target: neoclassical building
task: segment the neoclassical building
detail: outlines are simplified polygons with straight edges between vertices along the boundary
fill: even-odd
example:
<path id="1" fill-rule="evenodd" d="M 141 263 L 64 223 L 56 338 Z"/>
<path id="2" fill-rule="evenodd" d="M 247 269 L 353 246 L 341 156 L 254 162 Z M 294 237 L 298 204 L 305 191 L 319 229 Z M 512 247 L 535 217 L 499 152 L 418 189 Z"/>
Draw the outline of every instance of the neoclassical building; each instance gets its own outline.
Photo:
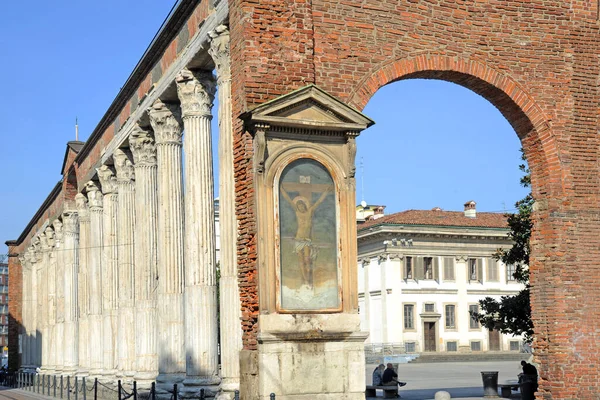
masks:
<path id="1" fill-rule="evenodd" d="M 470 317 L 469 311 L 479 310 L 478 301 L 483 298 L 517 294 L 524 286 L 513 279 L 514 268 L 492 258 L 492 254 L 499 248 L 509 248 L 511 244 L 508 234 L 506 218 L 503 214 L 476 212 L 475 202 L 466 202 L 464 212 L 444 211 L 438 208 L 431 210 L 410 210 L 379 217 L 358 225 L 359 289 L 359 300 L 362 329 L 370 333 L 368 343 L 376 349 L 381 345 L 394 346 L 397 352 L 519 351 L 522 338 L 487 330 Z"/>

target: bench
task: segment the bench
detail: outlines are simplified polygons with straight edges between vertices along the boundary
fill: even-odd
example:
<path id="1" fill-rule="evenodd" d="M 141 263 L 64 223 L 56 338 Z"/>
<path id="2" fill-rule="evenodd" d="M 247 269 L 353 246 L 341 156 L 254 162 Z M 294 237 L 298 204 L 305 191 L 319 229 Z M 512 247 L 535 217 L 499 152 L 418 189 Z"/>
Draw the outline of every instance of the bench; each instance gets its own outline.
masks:
<path id="1" fill-rule="evenodd" d="M 498 384 L 498 387 L 501 391 L 501 397 L 504 398 L 511 398 L 511 391 L 519 389 L 519 385 L 518 380 L 509 380 Z"/>
<path id="2" fill-rule="evenodd" d="M 383 390 L 384 394 L 384 398 L 394 398 L 398 397 L 398 385 L 382 386 L 378 386 L 368 385 L 366 386 L 365 395 L 367 397 L 376 397 L 376 390 L 378 389 Z"/>

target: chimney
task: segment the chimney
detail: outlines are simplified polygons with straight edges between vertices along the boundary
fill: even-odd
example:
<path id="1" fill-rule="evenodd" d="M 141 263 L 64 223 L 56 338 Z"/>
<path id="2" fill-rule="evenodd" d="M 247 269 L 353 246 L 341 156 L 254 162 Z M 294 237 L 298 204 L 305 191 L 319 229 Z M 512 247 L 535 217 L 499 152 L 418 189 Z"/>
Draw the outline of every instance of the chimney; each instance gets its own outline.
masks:
<path id="1" fill-rule="evenodd" d="M 476 202 L 472 200 L 467 202 L 464 205 L 464 213 L 465 217 L 472 218 L 476 218 Z"/>

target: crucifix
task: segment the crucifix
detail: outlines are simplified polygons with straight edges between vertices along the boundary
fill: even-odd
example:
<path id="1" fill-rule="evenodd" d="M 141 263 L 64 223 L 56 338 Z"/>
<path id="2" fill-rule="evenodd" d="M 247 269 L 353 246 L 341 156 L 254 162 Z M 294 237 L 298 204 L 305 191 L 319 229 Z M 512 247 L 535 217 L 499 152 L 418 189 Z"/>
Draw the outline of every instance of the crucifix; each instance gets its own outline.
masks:
<path id="1" fill-rule="evenodd" d="M 301 274 L 305 283 L 311 288 L 313 287 L 313 274 L 314 270 L 313 263 L 318 254 L 318 249 L 313 245 L 312 240 L 313 214 L 321 204 L 333 190 L 333 184 L 310 184 L 311 176 L 299 176 L 299 182 L 283 182 L 280 187 L 281 194 L 295 212 L 297 224 L 294 251 L 297 255 Z M 312 199 L 314 193 L 321 195 L 313 204 Z M 292 198 L 289 193 L 298 193 Z"/>

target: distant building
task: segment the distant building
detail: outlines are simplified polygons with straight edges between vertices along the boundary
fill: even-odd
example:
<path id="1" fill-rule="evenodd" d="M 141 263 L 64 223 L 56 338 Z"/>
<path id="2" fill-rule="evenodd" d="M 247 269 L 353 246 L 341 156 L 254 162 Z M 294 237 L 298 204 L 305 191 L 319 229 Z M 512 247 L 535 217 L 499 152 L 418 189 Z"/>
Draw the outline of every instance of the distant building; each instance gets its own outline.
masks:
<path id="1" fill-rule="evenodd" d="M 470 317 L 469 310 L 479 310 L 478 301 L 488 296 L 498 298 L 503 295 L 516 295 L 524 286 L 513 279 L 514 266 L 507 266 L 491 258 L 497 248 L 509 248 L 512 244 L 509 238 L 506 216 L 494 213 L 477 213 L 475 201 L 465 203 L 464 212 L 444 211 L 439 208 L 431 210 L 410 210 L 372 219 L 358 225 L 359 301 L 362 329 L 370 332 L 369 342 L 373 344 L 395 343 L 407 352 L 440 351 L 520 351 L 521 338 L 502 334 L 497 331 L 488 331 Z"/>
<path id="2" fill-rule="evenodd" d="M 2 351 L 2 355 L 6 355 L 7 351 L 6 347 L 8 346 L 8 299 L 8 264 L 4 263 L 0 263 L 0 346 Z"/>
<path id="3" fill-rule="evenodd" d="M 356 218 L 357 224 L 361 224 L 367 221 L 379 218 L 384 216 L 385 206 L 381 205 L 369 205 L 365 202 L 363 200 L 360 204 L 356 206 Z"/>

